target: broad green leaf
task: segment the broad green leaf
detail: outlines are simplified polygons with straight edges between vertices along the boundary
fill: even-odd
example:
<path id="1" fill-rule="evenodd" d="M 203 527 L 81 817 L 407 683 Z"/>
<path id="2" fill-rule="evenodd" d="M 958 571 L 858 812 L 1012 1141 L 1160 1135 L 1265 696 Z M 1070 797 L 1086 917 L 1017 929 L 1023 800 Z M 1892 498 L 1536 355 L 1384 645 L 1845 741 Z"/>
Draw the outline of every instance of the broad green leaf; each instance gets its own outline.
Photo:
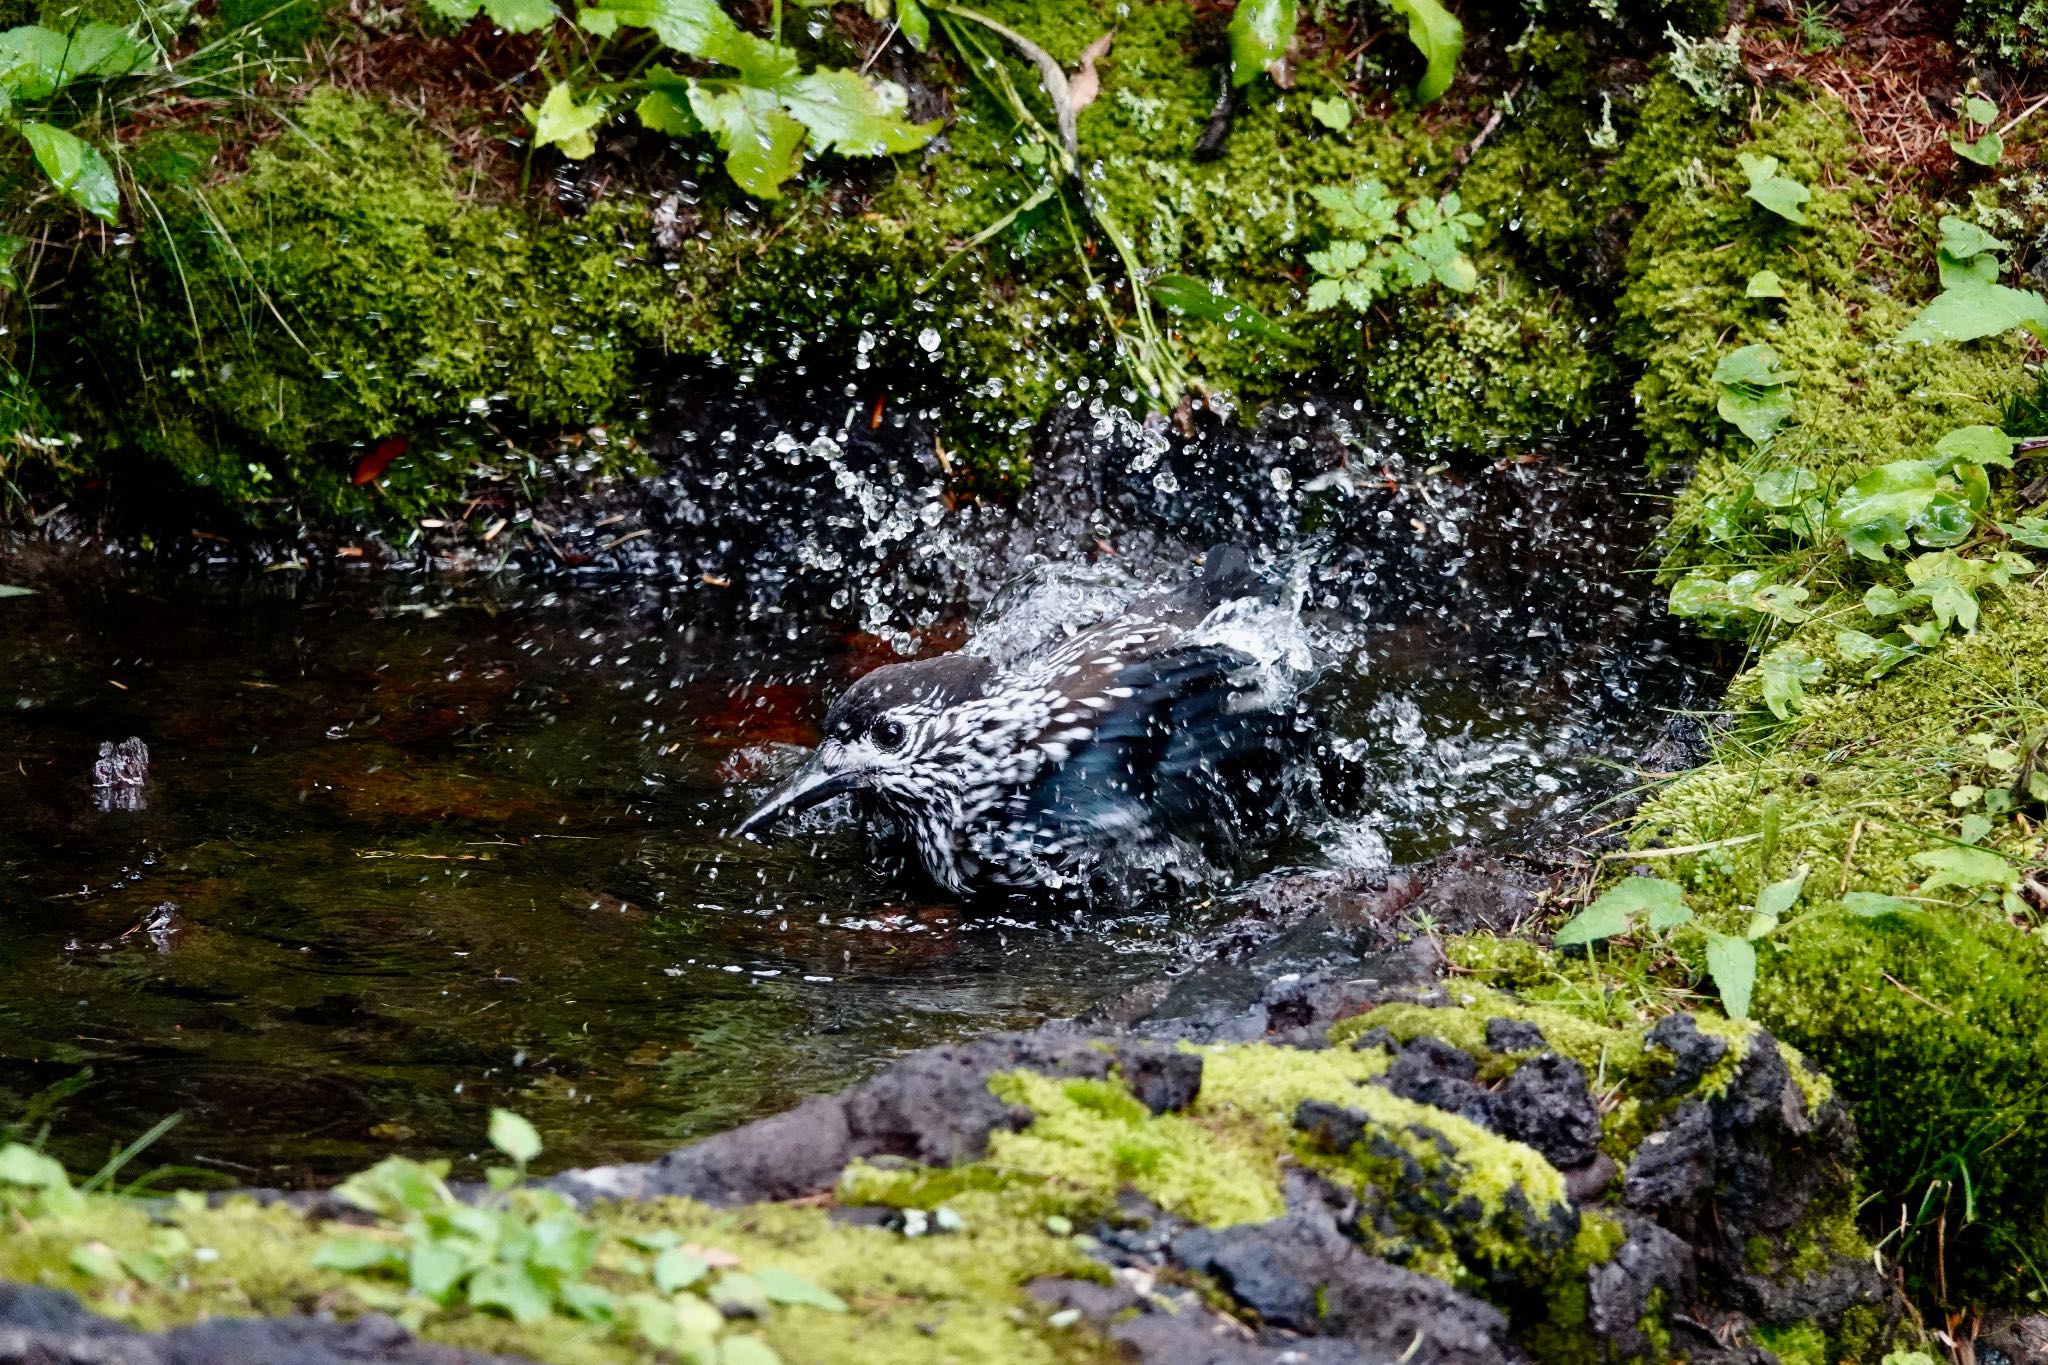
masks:
<path id="1" fill-rule="evenodd" d="M 535 32 L 551 26 L 560 16 L 552 0 L 483 0 L 483 9 L 495 24 L 509 32 L 522 34 Z"/>
<path id="2" fill-rule="evenodd" d="M 2012 453 L 2017 442 L 2000 428 L 1987 425 L 1973 425 L 1955 430 L 1942 437 L 1935 445 L 1934 453 L 1942 458 L 1936 463 L 1937 472 L 1945 472 L 1960 461 L 1980 465 L 1997 465 L 2008 469 L 2013 467 Z"/>
<path id="3" fill-rule="evenodd" d="M 1924 512 L 1936 493 L 1937 475 L 1931 463 L 1910 460 L 1888 463 L 1865 474 L 1840 495 L 1828 519 L 1842 535 L 1851 552 L 1882 562 L 1887 559 L 1887 550 L 1907 548 L 1909 525 Z"/>
<path id="4" fill-rule="evenodd" d="M 762 198 L 780 198 L 781 186 L 800 168 L 805 126 L 787 113 L 773 93 L 745 86 L 716 91 L 699 82 L 691 87 L 689 99 L 693 111 L 726 153 L 727 172 L 743 190 Z"/>
<path id="5" fill-rule="evenodd" d="M 708 1289 L 707 1296 L 713 1305 L 729 1316 L 762 1316 L 770 1306 L 767 1295 L 755 1276 L 739 1271 L 727 1271 L 719 1276 Z"/>
<path id="6" fill-rule="evenodd" d="M 673 85 L 665 84 L 652 86 L 635 105 L 635 112 L 642 124 L 650 130 L 678 137 L 690 136 L 704 130 L 688 103 L 687 83 Z"/>
<path id="7" fill-rule="evenodd" d="M 1779 358 L 1774 348 L 1765 343 L 1752 343 L 1730 352 L 1720 358 L 1712 374 L 1713 381 L 1719 385 L 1770 388 L 1788 383 L 1790 377 L 1779 370 Z"/>
<path id="8" fill-rule="evenodd" d="M 559 1286 L 558 1295 L 563 1307 L 571 1314 L 588 1322 L 607 1324 L 618 1321 L 618 1297 L 603 1287 L 584 1280 L 573 1279 L 565 1281 Z"/>
<path id="9" fill-rule="evenodd" d="M 72 1268 L 92 1278 L 105 1281 L 122 1281 L 125 1277 L 119 1259 L 111 1248 L 99 1241 L 88 1241 L 75 1246 L 67 1257 Z"/>
<path id="10" fill-rule="evenodd" d="M 1786 294 L 1780 277 L 1774 270 L 1764 269 L 1756 272 L 1750 277 L 1745 286 L 1745 296 L 1752 298 L 1785 298 Z"/>
<path id="11" fill-rule="evenodd" d="M 578 104 L 574 89 L 565 82 L 556 82 L 550 89 L 541 106 L 523 105 L 523 110 L 533 129 L 533 139 L 535 147 L 552 145 L 559 148 L 563 155 L 573 160 L 580 160 L 593 154 L 596 148 L 593 130 L 604 121 L 606 110 L 602 101 L 594 100 L 588 105 Z"/>
<path id="12" fill-rule="evenodd" d="M 780 1305 L 814 1307 L 828 1312 L 845 1313 L 848 1305 L 840 1297 L 785 1269 L 771 1267 L 755 1272 L 755 1278 L 771 1301 Z"/>
<path id="13" fill-rule="evenodd" d="M 1779 216 L 1801 226 L 1811 225 L 1804 207 L 1811 198 L 1811 189 L 1797 181 L 1779 174 L 1780 164 L 1776 157 L 1738 153 L 1738 163 L 1750 183 L 1745 196 Z"/>
<path id="14" fill-rule="evenodd" d="M 104 22 L 94 21 L 80 26 L 69 34 L 69 47 L 62 60 L 63 80 L 91 76 L 109 79 L 132 75 L 153 66 L 156 54 L 153 49 L 130 35 L 126 30 Z"/>
<path id="15" fill-rule="evenodd" d="M 542 1141 L 533 1124 L 515 1112 L 495 1107 L 490 1116 L 488 1138 L 493 1147 L 515 1162 L 524 1165 L 531 1162 L 542 1151 Z"/>
<path id="16" fill-rule="evenodd" d="M 588 1272 L 595 1263 L 602 1236 L 600 1229 L 588 1226 L 573 1212 L 563 1211 L 536 1219 L 528 1229 L 532 1247 L 527 1258 L 530 1264 L 554 1273 L 563 1280 L 576 1278 Z"/>
<path id="17" fill-rule="evenodd" d="M 1856 891 L 1845 893 L 1840 899 L 1844 909 L 1857 916 L 1871 918 L 1903 913 L 1916 908 L 1914 902 L 1906 898 L 1874 892 Z"/>
<path id="18" fill-rule="evenodd" d="M 1766 886 L 1759 895 L 1758 910 L 1764 914 L 1781 917 L 1797 903 L 1809 874 L 1809 869 L 1802 865 L 1792 876 Z"/>
<path id="19" fill-rule="evenodd" d="M 782 1365 L 782 1358 L 761 1337 L 750 1335 L 733 1335 L 723 1338 L 719 1345 L 718 1365 Z"/>
<path id="20" fill-rule="evenodd" d="M 493 1308 L 501 1310 L 521 1324 L 530 1324 L 547 1319 L 552 1314 L 553 1294 L 539 1280 L 528 1265 L 516 1263 L 498 1263 L 483 1267 L 469 1279 L 468 1304 L 476 1308 Z"/>
<path id="21" fill-rule="evenodd" d="M 2001 135 L 1995 130 L 1989 130 L 1977 138 L 1971 141 L 1959 135 L 1952 135 L 1949 139 L 1949 145 L 1958 157 L 1983 167 L 1994 167 L 2003 157 L 2004 147 Z"/>
<path id="22" fill-rule="evenodd" d="M 915 50 L 922 52 L 928 50 L 930 39 L 930 20 L 928 14 L 919 0 L 896 0 L 895 17 L 900 31 Z"/>
<path id="23" fill-rule="evenodd" d="M 15 100 L 45 101 L 68 81 L 67 60 L 71 45 L 68 36 L 39 25 L 30 24 L 0 32 L 0 83 Z"/>
<path id="24" fill-rule="evenodd" d="M 409 1283 L 415 1291 L 439 1303 L 447 1304 L 463 1280 L 473 1268 L 473 1262 L 463 1249 L 443 1241 L 416 1241 L 410 1249 L 408 1260 Z"/>
<path id="25" fill-rule="evenodd" d="M 2000 523 L 1999 528 L 2002 532 L 2017 543 L 2034 548 L 2048 550 L 2048 518 L 2033 516 L 2022 516 L 2014 524 Z"/>
<path id="26" fill-rule="evenodd" d="M 1759 446 L 1765 444 L 1795 415 L 1795 404 L 1788 387 L 1778 386 L 1761 389 L 1742 387 L 1725 388 L 1717 404 L 1717 413 Z"/>
<path id="27" fill-rule="evenodd" d="M 837 150 L 852 155 L 877 155 L 903 153 L 922 148 L 939 129 L 939 121 L 912 125 L 903 116 L 906 100 L 903 89 L 892 82 L 870 80 L 848 70 L 824 70 L 805 75 L 781 94 L 787 111 L 810 130 L 817 151 Z"/>
<path id="28" fill-rule="evenodd" d="M 1993 235 L 1974 222 L 1954 215 L 1945 215 L 1938 221 L 1941 232 L 1938 250 L 1960 261 L 1986 253 L 2004 252 L 2010 249 L 2009 244 Z"/>
<path id="29" fill-rule="evenodd" d="M 678 1246 L 663 1251 L 656 1259 L 652 1271 L 655 1286 L 662 1294 L 672 1294 L 700 1281 L 710 1271 L 708 1262 L 697 1256 L 685 1252 Z"/>
<path id="30" fill-rule="evenodd" d="M 1683 909 L 1683 889 L 1677 884 L 1663 879 L 1634 876 L 1624 879 L 1595 900 L 1555 933 L 1554 942 L 1559 947 L 1586 944 L 1623 933 L 1636 913 L 1645 913 L 1670 923 L 1667 917 Z"/>
<path id="31" fill-rule="evenodd" d="M 361 1236 L 343 1236 L 329 1240 L 317 1250 L 311 1260 L 313 1267 L 354 1272 L 389 1266 L 402 1266 L 405 1262 L 405 1253 L 397 1244 Z"/>
<path id="32" fill-rule="evenodd" d="M 708 60 L 723 61 L 742 33 L 717 0 L 600 0 L 579 10 L 577 22 L 588 31 L 599 36 L 609 36 L 622 26 L 648 28 L 665 47 Z"/>
<path id="33" fill-rule="evenodd" d="M 1927 869 L 1929 874 L 1920 889 L 1923 895 L 1950 886 L 1965 890 L 1973 890 L 1987 886 L 2008 889 L 2017 888 L 2020 880 L 2018 871 L 2004 858 L 1992 851 L 1978 848 L 1948 846 L 1915 854 L 1910 860 L 1915 865 Z"/>
<path id="34" fill-rule="evenodd" d="M 1918 555 L 1906 564 L 1907 577 L 1915 584 L 1912 596 L 1927 601 L 1943 630 L 1959 623 L 1966 632 L 1975 630 L 1979 613 L 1976 591 L 1988 575 L 1989 567 L 1978 561 L 1961 559 L 1950 551 Z"/>
<path id="35" fill-rule="evenodd" d="M 481 8 L 482 0 L 425 0 L 427 7 L 433 12 L 452 24 L 461 25 L 474 18 Z"/>
<path id="36" fill-rule="evenodd" d="M 1340 96 L 1314 99 L 1310 101 L 1310 114 L 1318 123 L 1334 132 L 1341 132 L 1349 127 L 1353 119 L 1352 107 L 1348 101 Z"/>
<path id="37" fill-rule="evenodd" d="M 1971 341 L 2023 327 L 2040 337 L 2048 338 L 2048 302 L 2040 294 L 1987 282 L 1973 282 L 1948 289 L 1929 303 L 1899 334 L 1900 341 L 1924 343 Z"/>
<path id="38" fill-rule="evenodd" d="M 336 1194 L 347 1202 L 370 1213 L 393 1219 L 402 1219 L 409 1214 L 423 1214 L 445 1207 L 452 1200 L 442 1179 L 447 1168 L 445 1162 L 424 1164 L 392 1156 L 365 1171 L 352 1176 L 337 1187 Z"/>
<path id="39" fill-rule="evenodd" d="M 1806 686 L 1819 681 L 1825 674 L 1825 664 L 1796 646 L 1783 645 L 1766 654 L 1761 663 L 1762 695 L 1767 707 L 1780 720 L 1787 720 L 1804 705 Z"/>
<path id="40" fill-rule="evenodd" d="M 736 30 L 705 55 L 711 60 L 735 68 L 744 84 L 786 95 L 803 76 L 802 63 L 793 49 L 742 30 Z"/>
<path id="41" fill-rule="evenodd" d="M 1304 346 L 1305 342 L 1279 326 L 1252 307 L 1215 290 L 1207 282 L 1184 275 L 1162 275 L 1151 281 L 1147 288 L 1151 297 L 1173 312 L 1203 321 L 1225 324 L 1251 335 L 1293 346 Z"/>
<path id="42" fill-rule="evenodd" d="M 1654 932 L 1664 933 L 1690 922 L 1694 917 L 1694 912 L 1680 901 L 1660 901 L 1649 908 L 1646 920 L 1648 928 Z"/>
<path id="43" fill-rule="evenodd" d="M 1908 524 L 1915 538 L 1922 544 L 1935 547 L 1947 547 L 1961 543 L 1968 538 L 1974 527 L 1973 497 L 1960 489 L 1942 486 Z"/>
<path id="44" fill-rule="evenodd" d="M 1297 0 L 1240 0 L 1228 28 L 1231 59 L 1231 78 L 1233 86 L 1244 87 L 1284 55 L 1293 39 L 1297 17 Z"/>
<path id="45" fill-rule="evenodd" d="M 1732 1019 L 1747 1019 L 1756 977 L 1756 952 L 1752 943 L 1743 938 L 1716 934 L 1709 939 L 1707 954 L 1708 971 L 1720 993 L 1725 1011 Z"/>
<path id="46" fill-rule="evenodd" d="M 1981 126 L 1993 123 L 1998 118 L 1998 106 L 1990 100 L 1980 95 L 1970 95 L 1963 102 L 1962 111 L 1965 118 L 1971 123 Z"/>
<path id="47" fill-rule="evenodd" d="M 1931 649 L 1939 644 L 1946 629 L 1938 622 L 1929 621 L 1921 623 L 1905 623 L 1901 625 L 1901 633 L 1922 650 Z"/>
<path id="48" fill-rule="evenodd" d="M 68 1188 L 69 1180 L 64 1167 L 58 1161 L 22 1144 L 10 1143 L 0 1147 L 0 1183 L 40 1190 Z"/>
<path id="49" fill-rule="evenodd" d="M 1945 250 L 1937 250 L 1936 260 L 1939 282 L 1945 290 L 1981 284 L 1995 284 L 2004 266 L 1998 256 L 1989 253 L 1958 259 Z"/>
<path id="50" fill-rule="evenodd" d="M 1812 613 L 1800 605 L 1811 595 L 1809 589 L 1800 585 L 1768 584 L 1758 589 L 1750 598 L 1750 603 L 1759 612 L 1795 625 L 1811 619 Z"/>
<path id="51" fill-rule="evenodd" d="M 1882 640 L 1860 631 L 1842 630 L 1836 633 L 1835 642 L 1838 657 L 1853 669 L 1859 669 L 1864 681 L 1874 681 L 1914 655 L 1917 651 L 1899 642 L 1900 636 Z"/>
<path id="52" fill-rule="evenodd" d="M 41 122 L 27 121 L 18 125 L 39 165 L 53 186 L 82 208 L 107 222 L 117 221 L 120 205 L 119 191 L 110 167 L 95 147 L 66 131 Z"/>
<path id="53" fill-rule="evenodd" d="M 1407 18 L 1409 39 L 1423 57 L 1427 67 L 1414 92 L 1417 101 L 1426 105 L 1439 97 L 1450 87 L 1462 51 L 1464 35 L 1461 23 L 1436 0 L 1388 0 L 1389 8 Z"/>
<path id="54" fill-rule="evenodd" d="M 1781 509 L 1795 507 L 1819 487 L 1818 480 L 1813 473 L 1799 466 L 1786 466 L 1768 471 L 1755 479 L 1752 485 L 1752 492 L 1757 501 L 1769 507 Z"/>

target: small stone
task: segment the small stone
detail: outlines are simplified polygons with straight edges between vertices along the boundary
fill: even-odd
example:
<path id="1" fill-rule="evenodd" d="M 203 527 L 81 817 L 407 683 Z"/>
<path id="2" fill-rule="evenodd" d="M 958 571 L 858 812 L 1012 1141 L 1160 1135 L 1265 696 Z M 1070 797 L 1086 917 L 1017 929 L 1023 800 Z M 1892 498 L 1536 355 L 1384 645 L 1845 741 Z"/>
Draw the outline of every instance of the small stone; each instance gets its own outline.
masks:
<path id="1" fill-rule="evenodd" d="M 1047 1217 L 1044 1221 L 1044 1227 L 1048 1234 L 1057 1237 L 1070 1237 L 1073 1233 L 1074 1227 L 1070 1219 L 1064 1216 L 1055 1214 Z"/>
<path id="2" fill-rule="evenodd" d="M 940 1207 L 932 1212 L 932 1223 L 935 1230 L 940 1233 L 954 1234 L 965 1232 L 966 1222 L 958 1213 L 947 1207 Z"/>

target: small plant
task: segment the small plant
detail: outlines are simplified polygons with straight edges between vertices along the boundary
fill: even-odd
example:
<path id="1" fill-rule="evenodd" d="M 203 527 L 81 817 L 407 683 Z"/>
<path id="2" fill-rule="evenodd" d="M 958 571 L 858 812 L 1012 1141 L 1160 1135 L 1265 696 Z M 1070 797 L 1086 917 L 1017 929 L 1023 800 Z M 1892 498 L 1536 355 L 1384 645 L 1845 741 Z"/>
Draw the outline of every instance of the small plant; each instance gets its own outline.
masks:
<path id="1" fill-rule="evenodd" d="M 776 1305 L 803 1305 L 831 1312 L 845 1312 L 843 1300 L 787 1271 L 768 1267 L 749 1274 L 732 1253 L 686 1244 L 670 1230 L 619 1236 L 585 1220 L 571 1200 L 554 1192 L 521 1187 L 528 1163 L 542 1150 L 540 1136 L 525 1119 L 500 1109 L 491 1116 L 490 1142 L 514 1164 L 489 1171 L 490 1197 L 470 1204 L 456 1198 L 445 1183 L 447 1163 L 390 1158 L 339 1186 L 337 1195 L 380 1220 L 375 1228 L 332 1239 L 315 1254 L 315 1266 L 368 1277 L 357 1296 L 415 1326 L 436 1312 L 464 1307 L 532 1324 L 556 1315 L 591 1323 L 684 1358 L 742 1365 L 773 1365 L 778 1356 L 758 1337 L 733 1331 L 728 1317 L 759 1317 Z"/>
<path id="2" fill-rule="evenodd" d="M 1999 112 L 1996 104 L 1980 95 L 1969 95 L 1962 100 L 1956 132 L 1948 140 L 1957 157 L 1982 167 L 1993 167 L 2002 159 L 2004 148 L 2002 135 L 1995 127 Z"/>
<path id="3" fill-rule="evenodd" d="M 1455 192 L 1437 200 L 1422 199 L 1403 209 L 1377 178 L 1367 178 L 1347 187 L 1317 187 L 1311 194 L 1329 214 L 1338 235 L 1322 250 L 1310 253 L 1307 263 L 1317 276 L 1309 288 L 1308 307 L 1315 312 L 1343 305 L 1362 313 L 1378 299 L 1397 292 L 1422 289 L 1433 283 L 1462 294 L 1477 288 L 1477 271 L 1462 249 L 1483 219 L 1463 208 Z"/>
<path id="4" fill-rule="evenodd" d="M 86 82 L 115 80 L 141 73 L 154 64 L 154 51 L 124 30 L 95 21 L 64 34 L 32 23 L 0 34 L 0 122 L 20 133 L 50 186 L 81 209 L 109 223 L 119 217 L 120 193 L 112 167 L 101 150 L 88 140 L 44 118 L 25 117 L 31 111 L 49 108 L 56 97 Z M 14 238 L 4 253 L 9 262 L 23 243 Z"/>
<path id="5" fill-rule="evenodd" d="M 2013 288 L 1996 283 L 2006 264 L 2000 255 L 2011 248 L 1978 225 L 1952 215 L 1940 219 L 1941 235 L 1936 255 L 1939 278 L 1944 289 L 1899 334 L 1901 342 L 1965 342 L 2004 333 L 2015 328 L 2024 328 L 2048 342 L 2048 301 L 2038 292 Z"/>
<path id="6" fill-rule="evenodd" d="M 1811 190 L 1801 182 L 1781 174 L 1779 160 L 1773 156 L 1760 156 L 1745 152 L 1738 154 L 1738 163 L 1748 181 L 1745 196 L 1781 218 L 1801 226 L 1809 226 L 1811 221 L 1806 215 L 1805 206 L 1811 197 Z"/>
<path id="7" fill-rule="evenodd" d="M 1794 414 L 1794 404 L 1790 389 L 1790 377 L 1780 370 L 1778 353 L 1767 344 L 1757 343 L 1742 347 L 1720 358 L 1711 377 L 1720 392 L 1716 410 L 1721 417 L 1737 427 L 1757 445 L 1766 445 Z"/>
<path id="8" fill-rule="evenodd" d="M 629 101 L 636 117 L 649 130 L 680 137 L 709 134 L 725 154 L 727 173 L 749 194 L 774 199 L 800 168 L 806 150 L 873 157 L 917 150 L 930 140 L 939 124 L 913 124 L 903 116 L 907 98 L 899 85 L 843 69 L 805 70 L 777 35 L 765 39 L 745 31 L 713 0 L 599 0 L 574 12 L 574 25 L 600 41 L 590 59 L 557 75 L 539 106 L 524 106 L 536 146 L 554 146 L 573 160 L 595 152 L 594 129 Z M 453 22 L 465 22 L 485 8 L 494 22 L 515 32 L 559 31 L 566 17 L 548 0 L 426 0 L 434 11 Z M 604 74 L 609 43 L 640 29 L 654 40 L 622 54 L 624 74 Z M 691 59 L 708 69 L 685 73 L 652 60 L 662 50 Z M 552 64 L 561 69 L 566 44 L 551 41 Z"/>
<path id="9" fill-rule="evenodd" d="M 1232 85 L 1244 87 L 1284 57 L 1293 40 L 1298 14 L 1297 0 L 1239 0 L 1228 29 Z M 1450 87 L 1464 43 L 1463 24 L 1436 0 L 1386 0 L 1387 8 L 1407 22 L 1409 39 L 1424 59 L 1425 69 L 1413 93 L 1420 104 L 1432 103 Z M 1338 131 L 1350 122 L 1348 107 L 1338 123 L 1335 109 L 1316 117 Z"/>

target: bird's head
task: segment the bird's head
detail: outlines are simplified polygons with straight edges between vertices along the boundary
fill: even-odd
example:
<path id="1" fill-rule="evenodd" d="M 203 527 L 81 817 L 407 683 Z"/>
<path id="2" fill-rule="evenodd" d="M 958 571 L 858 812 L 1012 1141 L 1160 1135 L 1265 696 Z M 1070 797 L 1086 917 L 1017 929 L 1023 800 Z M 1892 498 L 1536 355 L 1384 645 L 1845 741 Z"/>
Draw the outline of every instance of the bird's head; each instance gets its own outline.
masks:
<path id="1" fill-rule="evenodd" d="M 752 833 L 835 796 L 854 791 L 867 792 L 894 809 L 911 811 L 950 799 L 955 785 L 952 778 L 962 739 L 947 721 L 954 707 L 981 694 L 994 668 L 985 658 L 958 654 L 880 667 L 857 680 L 827 711 L 822 742 L 809 760 L 734 830 L 737 834 Z"/>

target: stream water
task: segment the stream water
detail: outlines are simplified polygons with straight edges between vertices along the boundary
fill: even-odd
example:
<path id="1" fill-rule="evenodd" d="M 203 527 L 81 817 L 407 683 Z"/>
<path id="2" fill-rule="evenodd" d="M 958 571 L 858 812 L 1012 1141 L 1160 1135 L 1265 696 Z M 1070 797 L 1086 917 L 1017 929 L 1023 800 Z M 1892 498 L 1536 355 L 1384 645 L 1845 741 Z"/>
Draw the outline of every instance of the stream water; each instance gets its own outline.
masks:
<path id="1" fill-rule="evenodd" d="M 644 536 L 631 572 L 473 575 L 139 566 L 116 559 L 0 562 L 0 582 L 32 582 L 38 594 L 0 603 L 0 1125 L 34 1108 L 55 1153 L 86 1169 L 169 1113 L 184 1116 L 148 1159 L 215 1171 L 232 1183 L 295 1184 L 332 1178 L 391 1151 L 473 1157 L 492 1104 L 520 1109 L 549 1135 L 548 1165 L 634 1159 L 838 1086 L 912 1046 L 1064 1014 L 1163 969 L 1223 912 L 1211 886 L 1179 903 L 1046 912 L 908 901 L 874 885 L 843 822 L 756 845 L 722 834 L 814 731 L 831 695 L 893 650 L 955 639 L 1007 559 L 992 519 L 967 531 L 917 516 L 878 541 L 873 523 L 896 516 L 842 469 L 780 553 L 834 568 L 810 529 L 832 521 L 921 569 L 897 582 L 857 570 L 748 597 L 689 553 Z M 1560 839 L 1671 741 L 1672 714 L 1706 698 L 1706 670 L 1657 619 L 1640 555 L 1655 514 L 1629 451 L 1613 440 L 1446 468 L 1293 408 L 1229 451 L 1232 479 L 1294 512 L 1317 486 L 1330 538 L 1312 604 L 1330 661 L 1317 703 L 1329 736 L 1328 817 L 1271 862 L 1351 865 L 1419 858 L 1466 843 Z M 1007 611 L 1066 616 L 1179 564 L 1174 546 L 1218 529 L 1200 507 L 1130 509 L 1125 552 L 1084 576 L 1050 571 Z M 1176 438 L 1131 486 L 1172 503 L 1219 452 Z M 132 801 L 93 783 L 99 745 L 133 736 L 149 746 L 148 783 Z M 732 446 L 771 451 L 781 433 L 727 415 L 704 418 Z M 732 545 L 728 576 L 776 550 Z M 1116 534 L 1089 508 L 1085 542 Z M 1276 515 L 1238 496 L 1232 518 Z"/>

